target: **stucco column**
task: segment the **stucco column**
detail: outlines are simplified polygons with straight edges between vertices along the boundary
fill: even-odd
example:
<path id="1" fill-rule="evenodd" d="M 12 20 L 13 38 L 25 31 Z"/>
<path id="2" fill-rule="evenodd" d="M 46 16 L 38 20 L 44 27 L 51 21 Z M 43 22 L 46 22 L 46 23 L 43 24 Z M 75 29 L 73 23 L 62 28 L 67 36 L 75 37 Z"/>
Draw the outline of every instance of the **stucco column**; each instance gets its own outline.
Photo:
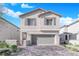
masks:
<path id="1" fill-rule="evenodd" d="M 26 41 L 27 35 L 25 31 L 23 34 L 23 38 L 24 38 L 22 43 L 24 48 L 25 46 L 26 48 Z"/>
<path id="2" fill-rule="evenodd" d="M 22 32 L 20 32 L 20 45 L 22 45 Z"/>
<path id="3" fill-rule="evenodd" d="M 68 36 L 67 38 L 69 41 L 70 37 L 69 39 L 69 34 L 66 36 Z"/>
<path id="4" fill-rule="evenodd" d="M 59 45 L 60 44 L 59 35 L 60 34 L 56 34 L 55 36 L 55 40 L 54 41 L 55 45 Z"/>
<path id="5" fill-rule="evenodd" d="M 31 35 L 29 34 L 27 34 L 26 43 L 26 45 L 31 45 Z"/>
<path id="6" fill-rule="evenodd" d="M 23 40 L 23 45 L 21 46 L 26 47 L 26 40 Z"/>

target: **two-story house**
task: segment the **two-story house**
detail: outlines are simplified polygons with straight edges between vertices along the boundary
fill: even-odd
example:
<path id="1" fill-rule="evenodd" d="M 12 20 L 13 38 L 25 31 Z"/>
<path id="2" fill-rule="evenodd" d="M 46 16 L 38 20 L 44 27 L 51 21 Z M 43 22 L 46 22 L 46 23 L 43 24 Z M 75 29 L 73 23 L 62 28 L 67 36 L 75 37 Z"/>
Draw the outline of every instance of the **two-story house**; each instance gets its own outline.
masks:
<path id="1" fill-rule="evenodd" d="M 21 46 L 34 45 L 59 45 L 59 40 L 60 42 L 59 37 L 60 23 L 60 17 L 62 16 L 54 12 L 45 10 L 39 8 L 39 9 L 34 10 L 30 12 L 20 15 L 21 20 L 20 18 L 21 22 L 20 27 L 20 42 Z"/>

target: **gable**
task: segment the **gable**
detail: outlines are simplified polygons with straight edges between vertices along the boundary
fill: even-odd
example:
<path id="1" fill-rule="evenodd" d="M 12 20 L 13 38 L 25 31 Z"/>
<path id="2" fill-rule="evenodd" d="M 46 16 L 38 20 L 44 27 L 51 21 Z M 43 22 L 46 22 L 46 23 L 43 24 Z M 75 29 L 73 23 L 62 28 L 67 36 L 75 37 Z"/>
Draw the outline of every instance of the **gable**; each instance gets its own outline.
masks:
<path id="1" fill-rule="evenodd" d="M 62 16 L 54 12 L 48 11 L 46 12 L 45 12 L 39 15 L 39 17 L 48 16 L 53 14 L 54 15 L 61 17 Z"/>
<path id="2" fill-rule="evenodd" d="M 47 12 L 45 10 L 38 8 L 40 9 L 36 9 L 30 12 L 20 15 L 20 17 L 30 16 L 35 14 Z"/>

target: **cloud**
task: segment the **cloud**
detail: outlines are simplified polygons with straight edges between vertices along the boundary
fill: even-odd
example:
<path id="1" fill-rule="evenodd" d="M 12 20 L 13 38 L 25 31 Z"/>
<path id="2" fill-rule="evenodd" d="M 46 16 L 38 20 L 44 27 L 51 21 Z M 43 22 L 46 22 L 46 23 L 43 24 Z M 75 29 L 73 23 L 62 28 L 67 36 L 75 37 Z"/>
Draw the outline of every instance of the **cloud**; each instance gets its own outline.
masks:
<path id="1" fill-rule="evenodd" d="M 60 18 L 60 21 L 61 25 L 67 25 L 71 24 L 71 23 L 76 21 L 79 20 L 79 15 L 78 13 L 77 18 L 73 19 L 72 17 L 64 17 Z"/>
<path id="2" fill-rule="evenodd" d="M 60 19 L 60 23 L 63 25 L 68 25 L 72 23 L 73 21 L 74 20 L 70 17 L 63 17 L 61 18 Z"/>
<path id="3" fill-rule="evenodd" d="M 68 25 L 78 20 L 79 18 L 79 17 L 74 19 L 70 17 L 64 17 L 60 18 L 60 21 L 61 25 Z"/>
<path id="4" fill-rule="evenodd" d="M 18 11 L 16 12 L 10 9 L 5 7 L 4 9 L 3 7 L 2 13 L 6 14 L 13 17 L 18 18 L 18 16 L 22 14 L 22 12 Z"/>
<path id="5" fill-rule="evenodd" d="M 78 17 L 79 19 L 79 14 L 77 15 Z"/>
<path id="6" fill-rule="evenodd" d="M 24 14 L 22 12 L 18 11 L 17 10 L 16 15 L 19 15 Z"/>
<path id="7" fill-rule="evenodd" d="M 24 8 L 33 8 L 35 6 L 31 6 L 28 4 L 23 4 L 25 3 L 21 4 L 21 7 Z"/>

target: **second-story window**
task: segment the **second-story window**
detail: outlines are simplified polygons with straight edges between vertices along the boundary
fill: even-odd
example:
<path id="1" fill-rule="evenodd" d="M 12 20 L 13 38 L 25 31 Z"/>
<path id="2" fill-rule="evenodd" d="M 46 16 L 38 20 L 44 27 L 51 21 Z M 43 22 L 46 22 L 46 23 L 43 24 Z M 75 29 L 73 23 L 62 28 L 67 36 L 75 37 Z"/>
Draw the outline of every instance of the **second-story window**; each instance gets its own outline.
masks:
<path id="1" fill-rule="evenodd" d="M 56 25 L 56 18 L 45 18 L 45 25 Z"/>
<path id="2" fill-rule="evenodd" d="M 52 19 L 45 19 L 45 25 L 52 25 Z"/>
<path id="3" fill-rule="evenodd" d="M 35 26 L 36 24 L 36 19 L 34 18 L 27 18 L 25 23 L 27 24 L 25 25 L 31 26 Z"/>

